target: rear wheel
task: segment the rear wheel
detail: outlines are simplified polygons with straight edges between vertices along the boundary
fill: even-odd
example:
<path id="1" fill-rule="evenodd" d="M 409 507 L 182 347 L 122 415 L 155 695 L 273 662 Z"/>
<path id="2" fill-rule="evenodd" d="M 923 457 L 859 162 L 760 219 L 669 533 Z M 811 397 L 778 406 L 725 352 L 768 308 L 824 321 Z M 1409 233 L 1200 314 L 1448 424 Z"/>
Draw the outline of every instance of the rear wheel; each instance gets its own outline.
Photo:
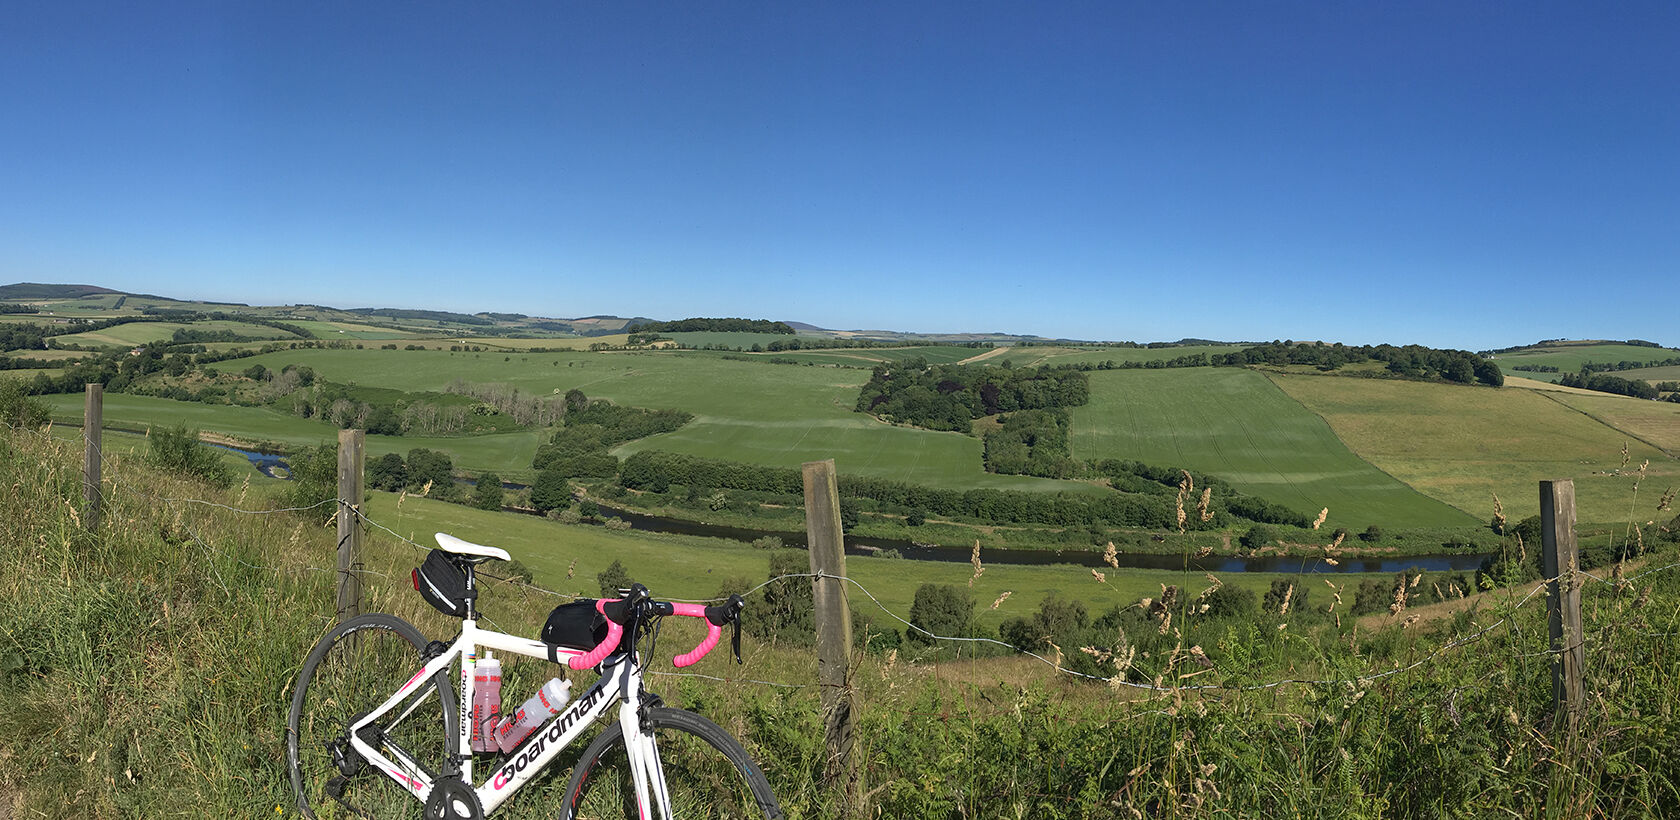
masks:
<path id="1" fill-rule="evenodd" d="M 685 820 L 722 820 L 726 818 L 783 818 L 765 776 L 734 738 L 708 719 L 687 710 L 650 707 L 648 715 L 672 804 L 670 817 Z M 661 817 L 655 808 L 639 812 L 621 728 L 615 720 L 585 749 L 567 787 L 563 820 L 595 820 Z"/>
<path id="2" fill-rule="evenodd" d="M 417 786 L 402 785 L 364 760 L 349 744 L 349 725 L 372 711 L 403 687 L 423 666 L 423 653 L 428 642 L 415 627 L 391 615 L 368 613 L 336 625 L 312 650 L 299 673 L 288 720 L 288 765 L 298 807 L 307 818 L 413 818 L 418 812 Z M 450 689 L 446 671 L 420 683 L 399 705 L 359 732 L 362 738 L 386 756 L 398 761 L 398 750 L 417 763 L 427 780 L 435 779 L 444 768 L 454 733 L 456 698 Z M 403 777 L 412 781 L 416 772 L 404 772 Z"/>

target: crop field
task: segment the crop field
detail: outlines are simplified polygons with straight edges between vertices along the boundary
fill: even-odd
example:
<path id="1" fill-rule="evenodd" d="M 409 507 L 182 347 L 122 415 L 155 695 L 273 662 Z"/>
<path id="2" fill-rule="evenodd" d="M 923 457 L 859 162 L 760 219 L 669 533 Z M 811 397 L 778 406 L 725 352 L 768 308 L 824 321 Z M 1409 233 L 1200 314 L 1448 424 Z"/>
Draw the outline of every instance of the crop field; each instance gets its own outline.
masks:
<path id="1" fill-rule="evenodd" d="M 368 517 L 413 541 L 431 547 L 432 533 L 442 531 L 474 542 L 502 547 L 533 571 L 535 584 L 549 589 L 593 597 L 600 593 L 595 577 L 616 560 L 621 561 L 632 577 L 662 596 L 691 599 L 713 597 L 729 578 L 745 579 L 753 587 L 768 577 L 768 553 L 735 541 L 634 531 L 614 532 L 598 526 L 562 524 L 523 514 L 487 511 L 411 496 L 400 500 L 394 493 L 370 492 L 365 507 Z M 1106 583 L 1098 583 L 1087 568 L 1067 565 L 988 565 L 971 587 L 967 586 L 974 569 L 969 564 L 847 556 L 847 572 L 898 615 L 907 617 L 917 588 L 924 583 L 941 583 L 971 589 L 978 622 L 994 628 L 1008 619 L 1031 616 L 1049 593 L 1084 602 L 1094 617 L 1112 607 L 1133 605 L 1142 597 L 1160 595 L 1161 584 L 1178 585 L 1194 596 L 1210 585 L 1204 574 L 1147 570 L 1109 571 Z M 1301 576 L 1258 573 L 1227 573 L 1219 580 L 1263 594 L 1275 578 Z M 880 622 L 892 621 L 855 589 L 850 592 L 852 608 Z M 488 608 L 505 589 L 497 584 L 485 593 Z M 988 605 L 1006 592 L 1012 594 L 994 610 Z M 1337 575 L 1356 585 L 1363 575 Z"/>
<path id="2" fill-rule="evenodd" d="M 368 325 L 345 322 L 310 320 L 288 320 L 288 324 L 293 324 L 310 331 L 314 338 L 328 340 L 354 339 L 361 340 L 383 340 L 402 339 L 412 335 L 402 331 Z"/>
<path id="3" fill-rule="evenodd" d="M 1610 374 L 1630 379 L 1643 379 L 1654 383 L 1661 381 L 1680 381 L 1680 366 L 1671 365 L 1663 367 L 1644 368 Z"/>
<path id="4" fill-rule="evenodd" d="M 107 425 L 136 427 L 185 425 L 206 432 L 222 433 L 244 439 L 273 442 L 296 447 L 311 446 L 336 440 L 337 428 L 327 422 L 301 418 L 266 408 L 214 405 L 116 393 L 105 393 L 103 400 L 103 417 Z M 39 400 L 48 406 L 55 421 L 81 423 L 85 399 L 82 393 L 39 396 Z"/>
<path id="5" fill-rule="evenodd" d="M 1500 354 L 1493 359 L 1509 375 L 1514 374 L 1546 381 L 1555 381 L 1564 373 L 1578 372 L 1584 363 L 1614 364 L 1623 361 L 1659 361 L 1680 356 L 1680 350 L 1628 345 L 1616 343 L 1573 344 L 1531 349 Z M 1559 368 L 1560 373 L 1541 373 L 1513 370 L 1518 365 L 1550 366 Z M 1622 373 L 1611 373 L 1628 378 L 1657 378 L 1651 376 Z"/>
<path id="6" fill-rule="evenodd" d="M 1668 402 L 1656 402 L 1600 393 L 1551 394 L 1553 400 L 1669 453 L 1673 457 L 1680 458 L 1680 404 Z"/>
<path id="7" fill-rule="evenodd" d="M 1198 354 L 1223 355 L 1246 349 L 1244 345 L 1209 345 L 1155 348 L 1101 347 L 1062 347 L 1033 345 L 1035 346 L 1011 348 L 1009 353 L 999 357 L 998 363 L 1006 359 L 1018 367 L 1029 367 L 1074 364 L 1099 364 L 1105 361 L 1124 362 L 1165 361 Z"/>
<path id="8" fill-rule="evenodd" d="M 1075 458 L 1116 458 L 1183 467 L 1216 475 L 1240 489 L 1310 515 L 1329 508 L 1327 527 L 1363 528 L 1374 523 L 1390 526 L 1446 526 L 1473 523 L 1466 515 L 1420 493 L 1366 462 L 1341 442 L 1327 424 L 1256 371 L 1234 368 L 1194 368 L 1186 369 L 1110 371 L 1091 373 L 1091 404 L 1073 410 L 1071 444 Z M 1337 380 L 1343 389 L 1355 389 L 1360 382 Z"/>
<path id="9" fill-rule="evenodd" d="M 987 353 L 988 349 L 941 345 L 904 347 L 785 351 L 744 354 L 766 358 L 787 359 L 817 365 L 830 365 L 859 368 L 871 368 L 878 364 L 902 361 L 913 358 L 922 358 L 931 364 L 948 364 L 962 361 Z"/>
<path id="10" fill-rule="evenodd" d="M 209 332 L 228 331 L 240 336 L 256 339 L 296 339 L 294 335 L 274 328 L 242 322 L 217 320 L 188 323 L 162 322 L 135 322 L 107 328 L 100 330 L 55 337 L 55 342 L 67 342 L 85 346 L 98 345 L 121 347 L 130 347 L 170 339 L 176 330 L 188 329 Z"/>
<path id="11" fill-rule="evenodd" d="M 1497 389 L 1411 382 L 1280 375 L 1272 378 L 1284 391 L 1324 418 L 1348 447 L 1380 469 L 1428 495 L 1483 520 L 1491 519 L 1496 492 L 1510 521 L 1538 514 L 1538 481 L 1565 478 L 1575 481 L 1579 520 L 1584 523 L 1643 522 L 1655 517 L 1644 501 L 1631 502 L 1634 483 L 1643 483 L 1641 495 L 1652 506 L 1667 487 L 1680 485 L 1680 463 L 1654 447 L 1569 405 L 1582 397 L 1510 388 Z M 1647 458 L 1651 465 L 1643 482 L 1633 474 Z M 1666 405 L 1607 397 L 1656 410 Z M 1622 465 L 1622 446 L 1629 447 L 1629 464 Z"/>
<path id="12" fill-rule="evenodd" d="M 103 412 L 106 425 L 140 428 L 183 425 L 209 433 L 218 433 L 253 442 L 270 442 L 293 449 L 336 442 L 338 429 L 327 422 L 301 418 L 265 408 L 204 404 L 141 396 L 107 393 L 104 398 Z M 509 481 L 530 478 L 530 463 L 537 446 L 547 439 L 541 431 L 519 431 L 471 436 L 441 437 L 367 435 L 365 444 L 370 459 L 388 453 L 404 454 L 417 447 L 447 452 L 458 469 L 474 474 L 493 469 Z M 81 394 L 40 396 L 49 407 L 56 421 L 80 424 L 84 399 Z"/>

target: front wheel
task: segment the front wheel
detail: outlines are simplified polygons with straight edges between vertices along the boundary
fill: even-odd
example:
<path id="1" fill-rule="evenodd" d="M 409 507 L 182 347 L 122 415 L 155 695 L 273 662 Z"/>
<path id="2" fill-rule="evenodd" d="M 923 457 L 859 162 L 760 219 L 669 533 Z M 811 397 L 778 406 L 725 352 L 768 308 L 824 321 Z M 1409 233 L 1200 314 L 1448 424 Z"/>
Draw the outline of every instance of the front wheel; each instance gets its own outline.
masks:
<path id="1" fill-rule="evenodd" d="M 414 677 L 424 664 L 423 653 L 428 643 L 417 629 L 399 617 L 367 613 L 339 624 L 317 643 L 299 672 L 287 723 L 288 767 L 300 811 L 307 817 L 413 818 L 419 811 L 417 773 L 434 780 L 448 762 L 449 739 L 454 737 L 456 702 L 445 671 L 437 673 L 381 718 L 360 731 L 363 740 L 395 760 L 404 755 L 422 767 L 419 772 L 399 773 L 409 784 L 403 785 L 370 764 L 349 745 L 349 725 L 381 705 Z"/>
<path id="2" fill-rule="evenodd" d="M 671 800 L 670 818 L 705 820 L 752 817 L 770 820 L 783 817 L 765 776 L 733 737 L 708 719 L 687 710 L 651 707 L 646 711 Z M 621 726 L 614 720 L 584 751 L 567 787 L 562 820 L 605 820 L 609 818 L 647 818 L 657 816 L 655 808 L 639 811 Z"/>

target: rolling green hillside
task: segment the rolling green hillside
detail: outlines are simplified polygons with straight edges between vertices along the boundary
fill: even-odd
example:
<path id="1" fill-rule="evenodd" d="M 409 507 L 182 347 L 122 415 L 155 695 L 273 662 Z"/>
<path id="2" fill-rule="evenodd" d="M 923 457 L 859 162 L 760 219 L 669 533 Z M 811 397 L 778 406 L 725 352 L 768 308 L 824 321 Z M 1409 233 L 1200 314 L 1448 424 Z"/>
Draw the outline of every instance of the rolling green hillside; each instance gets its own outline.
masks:
<path id="1" fill-rule="evenodd" d="M 1680 357 L 1680 350 L 1630 345 L 1614 342 L 1579 342 L 1540 346 L 1498 354 L 1494 359 L 1507 373 L 1548 381 L 1556 381 L 1561 374 L 1579 371 L 1584 363 L 1613 364 L 1625 361 L 1636 362 L 1650 362 Z M 1556 367 L 1561 372 L 1549 373 L 1518 370 L 1524 366 L 1543 366 Z M 1612 373 L 1627 378 L 1642 378 L 1653 379 L 1658 377 L 1627 371 Z"/>
<path id="2" fill-rule="evenodd" d="M 1680 483 L 1680 463 L 1655 447 L 1582 411 L 1581 406 L 1605 411 L 1597 396 L 1580 396 L 1511 388 L 1494 389 L 1398 381 L 1354 380 L 1330 377 L 1274 375 L 1271 381 L 1325 419 L 1351 451 L 1427 495 L 1487 521 L 1493 514 L 1493 495 L 1497 493 L 1510 521 L 1538 513 L 1537 481 L 1551 479 L 1574 479 L 1581 522 L 1648 521 L 1663 490 Z M 1634 406 L 1657 415 L 1638 422 L 1639 429 L 1680 416 L 1680 405 L 1606 396 L 1614 407 Z M 1638 467 L 1648 458 L 1650 465 L 1640 501 L 1631 497 Z M 1622 446 L 1629 446 L 1629 464 L 1622 464 Z"/>
<path id="3" fill-rule="evenodd" d="M 1433 526 L 1471 523 L 1467 515 L 1421 494 L 1361 459 L 1338 439 L 1329 426 L 1258 372 L 1232 368 L 1193 368 L 1187 369 L 1110 371 L 1091 373 L 1091 404 L 1074 410 L 1071 440 L 1075 456 L 1085 459 L 1115 458 L 1186 467 L 1220 476 L 1242 490 L 1311 515 L 1328 506 L 1329 526 L 1364 527 L 1375 522 L 1395 526 Z M 1325 379 L 1348 391 L 1359 391 L 1368 380 Z"/>

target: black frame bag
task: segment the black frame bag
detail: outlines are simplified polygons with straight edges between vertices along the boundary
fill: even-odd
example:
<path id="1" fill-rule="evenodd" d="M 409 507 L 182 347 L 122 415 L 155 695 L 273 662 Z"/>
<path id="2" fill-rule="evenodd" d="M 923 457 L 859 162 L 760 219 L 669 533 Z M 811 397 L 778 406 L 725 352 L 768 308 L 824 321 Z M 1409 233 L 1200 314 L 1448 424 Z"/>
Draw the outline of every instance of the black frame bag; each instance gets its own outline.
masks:
<path id="1" fill-rule="evenodd" d="M 607 634 L 607 620 L 595 609 L 596 601 L 586 599 L 559 605 L 550 614 L 541 631 L 541 640 L 546 644 L 574 649 L 587 650 L 593 648 L 604 640 Z"/>

